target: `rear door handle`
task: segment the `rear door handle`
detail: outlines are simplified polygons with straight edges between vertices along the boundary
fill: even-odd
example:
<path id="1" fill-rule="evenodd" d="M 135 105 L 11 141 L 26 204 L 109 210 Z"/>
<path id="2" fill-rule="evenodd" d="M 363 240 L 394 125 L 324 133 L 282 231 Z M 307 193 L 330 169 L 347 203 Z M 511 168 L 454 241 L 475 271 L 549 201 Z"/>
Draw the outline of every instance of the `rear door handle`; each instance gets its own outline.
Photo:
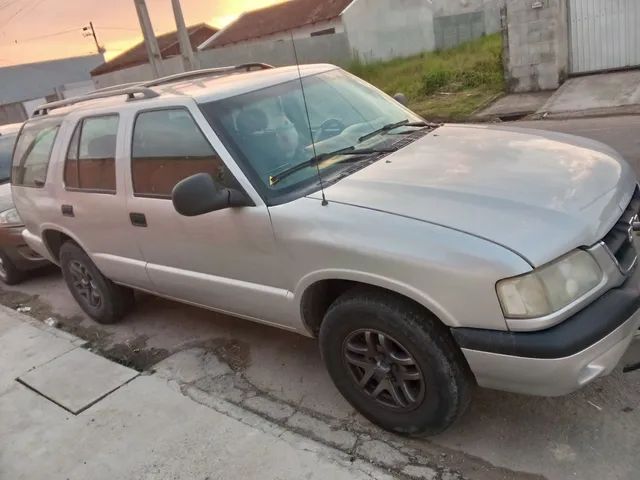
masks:
<path id="1" fill-rule="evenodd" d="M 75 216 L 73 208 L 73 207 L 74 206 L 65 204 L 61 206 L 61 211 L 63 216 L 72 217 L 74 217 Z"/>
<path id="2" fill-rule="evenodd" d="M 133 226 L 140 227 L 147 227 L 147 223 L 145 214 L 142 213 L 132 212 L 128 215 L 130 215 L 130 219 Z"/>

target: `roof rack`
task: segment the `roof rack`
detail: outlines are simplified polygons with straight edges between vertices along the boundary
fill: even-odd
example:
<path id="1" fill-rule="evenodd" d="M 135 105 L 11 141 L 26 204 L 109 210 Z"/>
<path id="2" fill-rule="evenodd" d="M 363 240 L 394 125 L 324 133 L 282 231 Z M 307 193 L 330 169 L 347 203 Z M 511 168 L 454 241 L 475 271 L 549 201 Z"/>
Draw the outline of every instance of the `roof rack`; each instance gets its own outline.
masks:
<path id="1" fill-rule="evenodd" d="M 249 72 L 253 70 L 263 70 L 275 68 L 273 66 L 263 63 L 246 63 L 235 66 L 231 66 L 196 70 L 167 76 L 147 82 L 141 84 L 144 86 L 149 87 L 157 86 L 180 80 L 209 76 L 221 75 L 223 74 L 240 71 L 244 71 Z"/>
<path id="2" fill-rule="evenodd" d="M 263 63 L 246 63 L 241 65 L 197 70 L 172 75 L 146 82 L 133 82 L 100 89 L 90 94 L 48 103 L 40 106 L 34 111 L 33 117 L 47 115 L 51 110 L 64 107 L 91 100 L 122 95 L 127 95 L 129 100 L 137 99 L 136 95 L 142 95 L 142 98 L 146 99 L 158 97 L 160 95 L 150 88 L 179 80 L 209 76 L 221 75 L 228 73 L 240 71 L 264 70 L 274 68 L 273 66 Z"/>
<path id="3" fill-rule="evenodd" d="M 138 81 L 136 82 L 130 82 L 101 88 L 93 91 L 91 94 L 107 92 L 113 92 L 111 91 L 137 86 L 144 86 L 145 81 Z"/>
<path id="4" fill-rule="evenodd" d="M 42 105 L 35 110 L 33 116 L 40 116 L 48 114 L 51 110 L 64 107 L 91 100 L 106 98 L 122 95 L 127 95 L 129 101 L 136 99 L 136 95 L 141 95 L 145 99 L 157 97 L 160 94 L 144 86 L 135 86 L 122 88 L 119 86 L 120 88 L 111 90 L 107 89 L 82 96 L 73 97 L 68 99 L 52 102 Z"/>

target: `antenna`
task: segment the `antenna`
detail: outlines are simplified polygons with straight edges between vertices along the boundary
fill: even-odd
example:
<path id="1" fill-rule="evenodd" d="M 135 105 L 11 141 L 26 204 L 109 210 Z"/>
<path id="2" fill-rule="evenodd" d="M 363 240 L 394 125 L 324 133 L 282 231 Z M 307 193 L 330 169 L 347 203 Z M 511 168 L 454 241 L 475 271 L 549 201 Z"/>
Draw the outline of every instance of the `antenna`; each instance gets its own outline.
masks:
<path id="1" fill-rule="evenodd" d="M 315 146 L 315 141 L 311 124 L 307 101 L 299 63 L 297 51 L 293 36 L 293 31 L 290 32 L 293 49 L 302 95 L 310 135 L 314 158 L 317 158 L 317 154 Z M 316 160 L 315 164 L 321 190 L 322 200 L 322 205 L 327 207 L 328 203 L 325 195 L 323 181 L 321 176 L 318 162 Z"/>

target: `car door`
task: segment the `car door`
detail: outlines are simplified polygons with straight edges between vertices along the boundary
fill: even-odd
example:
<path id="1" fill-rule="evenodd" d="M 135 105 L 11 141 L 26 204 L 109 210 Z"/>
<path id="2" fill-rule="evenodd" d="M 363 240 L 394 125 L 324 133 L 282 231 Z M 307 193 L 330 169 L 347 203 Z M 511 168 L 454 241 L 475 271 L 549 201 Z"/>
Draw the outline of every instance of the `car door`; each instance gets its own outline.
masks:
<path id="1" fill-rule="evenodd" d="M 78 241 L 91 257 L 103 274 L 114 281 L 141 288 L 148 288 L 150 284 L 140 250 L 121 233 L 127 226 L 127 218 L 124 175 L 125 165 L 123 156 L 124 146 L 124 130 L 120 113 L 104 113 L 80 118 L 73 126 L 73 133 L 65 146 L 65 158 L 61 182 L 55 183 L 63 186 L 56 197 L 60 204 L 55 207 L 61 213 L 58 223 Z"/>
<path id="2" fill-rule="evenodd" d="M 158 294 L 269 323 L 287 326 L 290 315 L 286 312 L 289 293 L 284 287 L 283 274 L 276 257 L 276 246 L 268 209 L 253 191 L 254 207 L 231 208 L 194 217 L 186 217 L 177 213 L 172 204 L 171 191 L 177 182 L 196 173 L 206 172 L 223 185 L 245 190 L 238 178 L 241 173 L 234 164 L 235 175 L 227 165 L 232 160 L 198 110 L 185 105 L 138 112 L 131 124 L 130 178 L 131 192 L 127 199 L 131 228 L 147 263 L 147 272 Z"/>

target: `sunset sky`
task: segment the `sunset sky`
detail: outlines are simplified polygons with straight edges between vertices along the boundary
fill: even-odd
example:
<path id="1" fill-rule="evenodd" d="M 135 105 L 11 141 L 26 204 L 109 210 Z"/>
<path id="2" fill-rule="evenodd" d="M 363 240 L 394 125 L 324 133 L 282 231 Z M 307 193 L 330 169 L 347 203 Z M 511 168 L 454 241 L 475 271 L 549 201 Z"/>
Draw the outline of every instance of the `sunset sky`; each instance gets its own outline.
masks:
<path id="1" fill-rule="evenodd" d="M 133 0 L 0 0 L 0 67 L 16 64 L 94 53 L 96 49 L 92 38 L 83 36 L 82 27 L 93 21 L 100 43 L 106 47 L 108 60 L 142 39 Z M 227 24 L 243 12 L 283 1 L 279 0 L 181 0 L 187 25 L 203 22 L 219 27 Z M 158 35 L 176 29 L 170 0 L 147 0 L 155 33 Z"/>

